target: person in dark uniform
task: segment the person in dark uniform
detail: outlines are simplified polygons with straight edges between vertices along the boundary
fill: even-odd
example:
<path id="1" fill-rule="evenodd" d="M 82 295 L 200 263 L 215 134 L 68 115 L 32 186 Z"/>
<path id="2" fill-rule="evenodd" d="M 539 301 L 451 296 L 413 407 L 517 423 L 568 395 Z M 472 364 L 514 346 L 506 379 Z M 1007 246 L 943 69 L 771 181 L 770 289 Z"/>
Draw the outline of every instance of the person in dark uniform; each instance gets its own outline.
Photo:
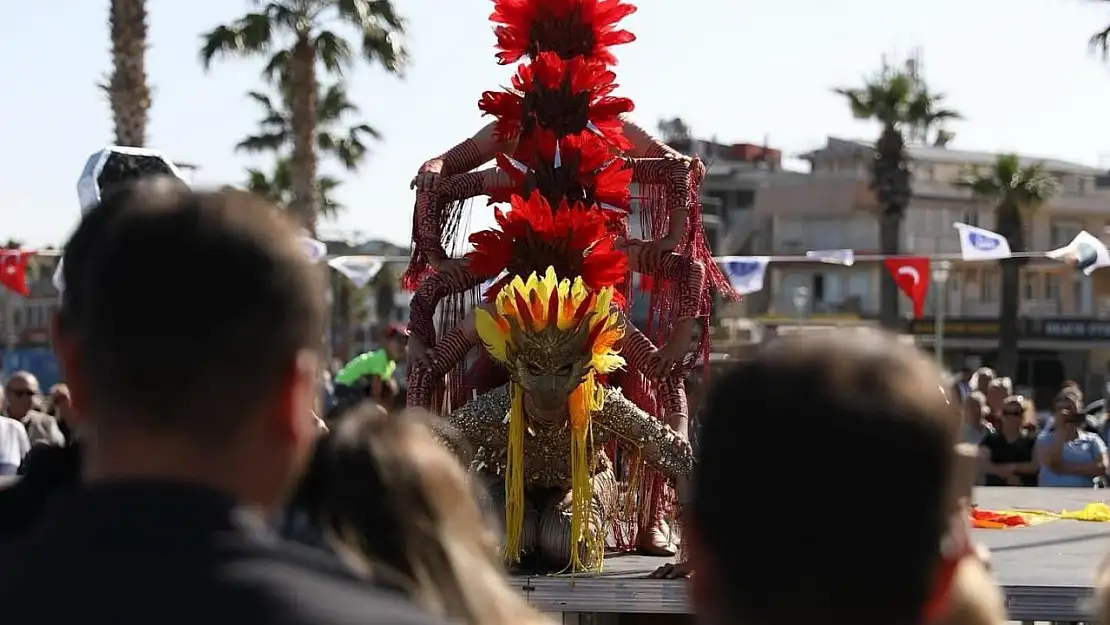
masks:
<path id="1" fill-rule="evenodd" d="M 295 229 L 276 207 L 245 192 L 198 193 L 157 178 L 110 193 L 84 217 L 67 248 L 89 247 L 81 264 L 66 262 L 65 289 L 53 343 L 82 421 L 81 483 L 52 502 L 34 528 L 0 551 L 0 601 L 5 625 L 28 625 L 91 622 L 127 624 L 439 624 L 392 589 L 357 579 L 327 554 L 280 540 L 265 520 L 279 509 L 303 470 L 318 433 L 314 406 L 319 341 L 325 318 L 322 276 L 302 252 Z M 87 235 L 104 216 L 110 217 L 94 242 Z"/>

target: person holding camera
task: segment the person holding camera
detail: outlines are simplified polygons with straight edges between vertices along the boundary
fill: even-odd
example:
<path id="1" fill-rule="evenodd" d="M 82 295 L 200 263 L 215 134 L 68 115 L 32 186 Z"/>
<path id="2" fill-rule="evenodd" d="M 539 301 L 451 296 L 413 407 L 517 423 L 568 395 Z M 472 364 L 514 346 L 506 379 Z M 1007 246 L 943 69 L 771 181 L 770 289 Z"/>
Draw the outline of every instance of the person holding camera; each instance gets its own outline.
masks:
<path id="1" fill-rule="evenodd" d="M 1066 388 L 1058 394 L 1054 402 L 1054 413 L 1050 423 L 1038 437 L 1035 448 L 1035 456 L 1040 468 L 1038 480 L 1040 486 L 1059 487 L 1091 487 L 1105 479 L 1109 461 L 1106 445 L 1099 435 L 1085 430 L 1086 416 L 1080 409 L 1082 402 L 1078 393 Z"/>

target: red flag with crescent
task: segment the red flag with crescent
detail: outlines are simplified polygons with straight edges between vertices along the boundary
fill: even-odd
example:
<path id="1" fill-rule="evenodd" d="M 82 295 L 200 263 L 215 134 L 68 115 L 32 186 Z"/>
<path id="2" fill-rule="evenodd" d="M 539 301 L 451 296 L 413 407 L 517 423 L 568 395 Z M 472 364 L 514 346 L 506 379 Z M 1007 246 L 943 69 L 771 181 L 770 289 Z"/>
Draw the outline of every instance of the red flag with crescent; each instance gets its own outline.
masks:
<path id="1" fill-rule="evenodd" d="M 910 298 L 913 304 L 915 318 L 922 317 L 930 280 L 930 260 L 925 257 L 898 257 L 885 259 L 884 264 L 892 277 L 903 293 Z"/>
<path id="2" fill-rule="evenodd" d="M 22 296 L 27 296 L 29 292 L 27 281 L 27 271 L 28 263 L 31 252 L 17 249 L 0 249 L 0 285 Z"/>

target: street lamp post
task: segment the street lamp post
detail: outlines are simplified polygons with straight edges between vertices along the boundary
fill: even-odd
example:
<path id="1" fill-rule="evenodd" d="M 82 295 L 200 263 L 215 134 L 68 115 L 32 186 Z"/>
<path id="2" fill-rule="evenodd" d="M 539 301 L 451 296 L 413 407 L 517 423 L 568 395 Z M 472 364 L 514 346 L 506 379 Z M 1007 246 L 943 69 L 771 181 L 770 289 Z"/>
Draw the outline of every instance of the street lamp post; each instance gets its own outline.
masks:
<path id="1" fill-rule="evenodd" d="M 793 296 L 793 302 L 796 314 L 796 324 L 798 328 L 802 328 L 809 300 L 809 289 L 803 285 L 795 288 Z"/>
<path id="2" fill-rule="evenodd" d="M 937 304 L 934 325 L 935 337 L 934 350 L 937 365 L 940 369 L 945 370 L 944 343 L 944 326 L 947 303 L 947 291 L 946 284 L 952 268 L 952 262 L 945 260 L 934 262 L 932 273 L 933 280 L 938 289 L 937 296 Z"/>

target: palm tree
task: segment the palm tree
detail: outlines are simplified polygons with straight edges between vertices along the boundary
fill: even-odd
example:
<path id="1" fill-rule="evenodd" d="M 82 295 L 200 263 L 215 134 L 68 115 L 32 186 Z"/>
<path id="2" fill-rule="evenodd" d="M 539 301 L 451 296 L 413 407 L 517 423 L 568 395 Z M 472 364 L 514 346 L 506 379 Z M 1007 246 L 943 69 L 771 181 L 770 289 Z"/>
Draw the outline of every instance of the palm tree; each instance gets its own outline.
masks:
<path id="1" fill-rule="evenodd" d="M 204 35 L 200 58 L 206 70 L 218 55 L 267 56 L 264 75 L 279 86 L 289 97 L 292 150 L 290 172 L 293 192 L 290 208 L 310 232 L 314 234 L 317 215 L 317 98 L 320 67 L 326 73 L 340 75 L 354 63 L 354 50 L 350 43 L 333 29 L 334 25 L 354 28 L 362 59 L 373 64 L 379 64 L 390 73 L 400 75 L 407 60 L 407 53 L 400 40 L 406 26 L 389 0 L 254 0 L 257 11 L 249 13 L 231 24 L 217 27 Z"/>
<path id="2" fill-rule="evenodd" d="M 1007 239 L 1012 253 L 1027 252 L 1027 230 L 1034 212 L 1059 192 L 1058 181 L 1038 163 L 1022 166 L 1018 156 L 1011 154 L 998 155 L 994 165 L 984 173 L 973 167 L 966 168 L 957 184 L 971 190 L 975 197 L 995 204 L 996 231 Z M 999 261 L 1001 268 L 1001 294 L 999 328 L 999 351 L 995 369 L 1003 376 L 1014 376 L 1017 366 L 1017 346 L 1019 335 L 1019 296 L 1020 268 L 1029 260 L 1025 258 L 1007 258 Z"/>
<path id="3" fill-rule="evenodd" d="M 926 138 L 931 130 L 940 126 L 943 122 L 961 117 L 955 111 L 942 108 L 943 95 L 930 92 L 922 81 L 908 70 L 885 68 L 876 76 L 865 80 L 863 88 L 836 88 L 834 92 L 846 98 L 856 119 L 878 121 L 883 129 L 874 147 L 870 185 L 881 207 L 880 230 L 880 248 L 883 255 L 897 255 L 900 251 L 902 223 L 912 195 L 912 178 L 905 149 L 907 135 Z M 886 276 L 880 284 L 880 320 L 886 328 L 898 327 L 898 286 L 891 276 Z"/>
<path id="4" fill-rule="evenodd" d="M 268 173 L 262 170 L 253 168 L 247 170 L 248 177 L 245 185 L 246 189 L 263 197 L 283 207 L 288 207 L 293 199 L 291 165 L 289 158 L 278 158 L 274 165 L 273 171 Z M 325 175 L 317 178 L 318 193 L 320 198 L 321 214 L 328 217 L 333 217 L 345 207 L 333 198 L 334 192 L 342 184 L 338 179 Z"/>
<path id="5" fill-rule="evenodd" d="M 145 0 L 111 0 L 110 11 L 110 35 L 112 47 L 113 72 L 101 88 L 106 92 L 112 112 L 115 128 L 115 143 L 122 146 L 141 147 L 145 145 L 151 99 L 151 94 L 145 69 L 145 54 L 147 46 L 147 15 Z"/>
<path id="6" fill-rule="evenodd" d="M 1104 59 L 1110 58 L 1110 24 L 1090 38 L 1089 43 L 1092 49 L 1100 51 Z M 1110 0 L 1091 0 L 1095 2 L 1110 3 Z"/>
<path id="7" fill-rule="evenodd" d="M 363 123 L 344 128 L 340 126 L 345 118 L 359 112 L 359 108 L 349 99 L 346 91 L 341 84 L 333 84 L 324 90 L 317 103 L 317 149 L 319 154 L 336 158 L 349 171 L 357 170 L 369 152 L 367 139 L 380 139 L 380 135 L 373 127 Z M 271 97 L 261 92 L 253 91 L 246 94 L 263 109 L 263 118 L 259 121 L 260 130 L 257 134 L 249 136 L 236 145 L 236 149 L 253 153 L 264 152 L 286 153 L 293 145 L 293 134 L 289 101 L 283 102 L 283 106 L 276 106 Z"/>

